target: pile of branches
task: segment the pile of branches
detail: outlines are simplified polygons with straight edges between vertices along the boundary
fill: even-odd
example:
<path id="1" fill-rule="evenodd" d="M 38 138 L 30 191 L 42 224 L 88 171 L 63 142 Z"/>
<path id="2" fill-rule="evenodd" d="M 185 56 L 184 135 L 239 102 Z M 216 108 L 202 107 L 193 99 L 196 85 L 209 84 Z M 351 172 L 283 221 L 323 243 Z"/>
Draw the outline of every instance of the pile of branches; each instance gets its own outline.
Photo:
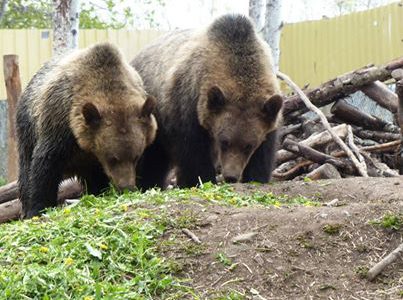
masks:
<path id="1" fill-rule="evenodd" d="M 279 73 L 278 77 L 286 82 L 296 94 L 286 97 L 284 111 L 284 125 L 279 132 L 280 149 L 277 153 L 277 164 L 272 176 L 277 180 L 297 180 L 307 178 L 314 180 L 358 176 L 385 177 L 397 176 L 403 173 L 403 57 L 382 66 L 371 65 L 348 73 L 329 81 L 314 89 L 302 91 L 284 74 Z M 368 101 L 373 101 L 393 114 L 394 118 L 393 122 L 388 122 L 349 104 L 346 98 L 357 91 L 361 91 L 368 97 Z M 325 115 L 317 108 L 331 105 L 330 114 Z M 384 82 L 396 84 L 395 92 L 391 91 Z M 309 110 L 314 111 L 317 117 L 307 114 Z"/>

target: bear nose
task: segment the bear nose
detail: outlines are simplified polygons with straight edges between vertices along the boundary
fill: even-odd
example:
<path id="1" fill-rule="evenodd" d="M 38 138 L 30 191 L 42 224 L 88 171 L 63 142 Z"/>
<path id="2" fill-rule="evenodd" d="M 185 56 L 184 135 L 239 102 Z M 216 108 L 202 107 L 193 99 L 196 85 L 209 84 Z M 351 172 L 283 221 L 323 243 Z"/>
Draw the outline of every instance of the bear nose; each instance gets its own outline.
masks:
<path id="1" fill-rule="evenodd" d="M 236 183 L 238 181 L 238 177 L 234 176 L 225 176 L 224 178 L 226 182 L 231 183 Z"/>
<path id="2" fill-rule="evenodd" d="M 117 186 L 118 191 L 121 192 L 126 191 L 124 190 L 131 191 L 135 191 L 135 186 L 131 185 L 121 185 Z"/>

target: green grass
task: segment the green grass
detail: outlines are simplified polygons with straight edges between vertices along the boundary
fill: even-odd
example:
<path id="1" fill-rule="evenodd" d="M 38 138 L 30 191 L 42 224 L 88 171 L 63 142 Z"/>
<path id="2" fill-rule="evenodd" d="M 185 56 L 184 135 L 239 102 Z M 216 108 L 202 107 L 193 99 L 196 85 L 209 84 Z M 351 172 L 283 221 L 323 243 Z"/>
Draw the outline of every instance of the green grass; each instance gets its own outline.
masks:
<path id="1" fill-rule="evenodd" d="M 371 224 L 380 226 L 386 229 L 398 230 L 403 227 L 403 215 L 401 214 L 394 214 L 388 213 L 390 214 L 386 214 L 379 220 L 375 220 L 368 222 Z"/>
<path id="2" fill-rule="evenodd" d="M 249 195 L 239 195 L 231 185 L 214 185 L 207 183 L 200 188 L 184 189 L 175 189 L 168 191 L 150 190 L 145 193 L 135 192 L 118 195 L 112 191 L 102 197 L 84 196 L 78 205 L 64 208 L 50 209 L 42 217 L 24 221 L 17 221 L 0 226 L 0 299 L 95 299 L 183 299 L 187 296 L 198 300 L 195 292 L 173 274 L 177 273 L 178 266 L 171 261 L 165 260 L 157 250 L 158 239 L 167 229 L 178 228 L 191 228 L 197 220 L 190 211 L 177 216 L 169 215 L 167 202 L 174 200 L 185 204 L 197 198 L 206 199 L 208 203 L 239 206 L 256 205 L 274 206 L 293 205 L 318 205 L 310 200 L 302 197 L 292 198 L 285 196 L 276 196 L 270 193 L 256 192 Z M 231 295 L 229 299 L 237 299 Z"/>

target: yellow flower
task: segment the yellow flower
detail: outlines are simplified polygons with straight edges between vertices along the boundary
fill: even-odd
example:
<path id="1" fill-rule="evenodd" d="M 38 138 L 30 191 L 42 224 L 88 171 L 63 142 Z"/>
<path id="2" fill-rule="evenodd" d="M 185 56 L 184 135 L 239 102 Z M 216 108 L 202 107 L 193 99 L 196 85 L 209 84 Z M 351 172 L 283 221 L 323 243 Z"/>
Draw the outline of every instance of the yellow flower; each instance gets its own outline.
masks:
<path id="1" fill-rule="evenodd" d="M 124 203 L 121 207 L 121 209 L 125 212 L 129 211 L 128 210 L 128 206 L 125 204 Z"/>
<path id="2" fill-rule="evenodd" d="M 71 213 L 71 209 L 69 208 L 65 208 L 63 211 L 63 212 L 65 215 L 69 215 Z"/>
<path id="3" fill-rule="evenodd" d="M 108 246 L 104 244 L 101 243 L 99 246 L 102 250 L 107 250 L 108 248 Z"/>
<path id="4" fill-rule="evenodd" d="M 44 246 L 43 246 L 39 248 L 39 251 L 43 253 L 48 253 L 49 252 L 49 248 L 48 248 Z"/>
<path id="5" fill-rule="evenodd" d="M 70 257 L 69 257 L 65 260 L 65 264 L 68 266 L 72 265 L 74 262 L 74 260 Z"/>
<path id="6" fill-rule="evenodd" d="M 85 300 L 93 300 L 93 297 L 89 296 L 85 296 L 84 299 Z"/>
<path id="7" fill-rule="evenodd" d="M 34 216 L 33 218 L 32 216 L 32 221 L 38 221 L 40 218 L 38 216 Z"/>
<path id="8" fill-rule="evenodd" d="M 100 214 L 100 211 L 97 207 L 95 210 L 95 214 L 98 215 Z"/>

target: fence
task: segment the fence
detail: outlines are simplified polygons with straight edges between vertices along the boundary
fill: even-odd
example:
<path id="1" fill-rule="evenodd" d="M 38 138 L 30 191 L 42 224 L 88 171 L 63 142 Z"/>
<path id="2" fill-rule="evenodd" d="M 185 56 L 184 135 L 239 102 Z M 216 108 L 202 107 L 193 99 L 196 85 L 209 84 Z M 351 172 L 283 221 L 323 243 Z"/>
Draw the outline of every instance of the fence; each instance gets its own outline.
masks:
<path id="1" fill-rule="evenodd" d="M 282 32 L 281 45 L 281 58 L 280 67 L 282 71 L 290 75 L 298 84 L 315 86 L 344 72 L 372 63 L 380 64 L 403 55 L 403 1 L 367 11 L 359 12 L 335 18 L 285 25 Z M 51 55 L 51 32 L 47 30 L 0 30 L 0 57 L 5 54 L 15 54 L 19 56 L 22 83 L 23 87 L 44 61 L 48 60 Z M 96 42 L 109 41 L 118 45 L 123 51 L 127 58 L 131 58 L 144 46 L 163 33 L 151 30 L 134 31 L 120 30 L 80 30 L 80 47 L 85 47 Z M 5 98 L 4 84 L 0 84 L 0 100 Z M 0 72 L 0 83 L 4 81 L 2 72 Z M 0 69 L 4 68 L 0 64 Z"/>

